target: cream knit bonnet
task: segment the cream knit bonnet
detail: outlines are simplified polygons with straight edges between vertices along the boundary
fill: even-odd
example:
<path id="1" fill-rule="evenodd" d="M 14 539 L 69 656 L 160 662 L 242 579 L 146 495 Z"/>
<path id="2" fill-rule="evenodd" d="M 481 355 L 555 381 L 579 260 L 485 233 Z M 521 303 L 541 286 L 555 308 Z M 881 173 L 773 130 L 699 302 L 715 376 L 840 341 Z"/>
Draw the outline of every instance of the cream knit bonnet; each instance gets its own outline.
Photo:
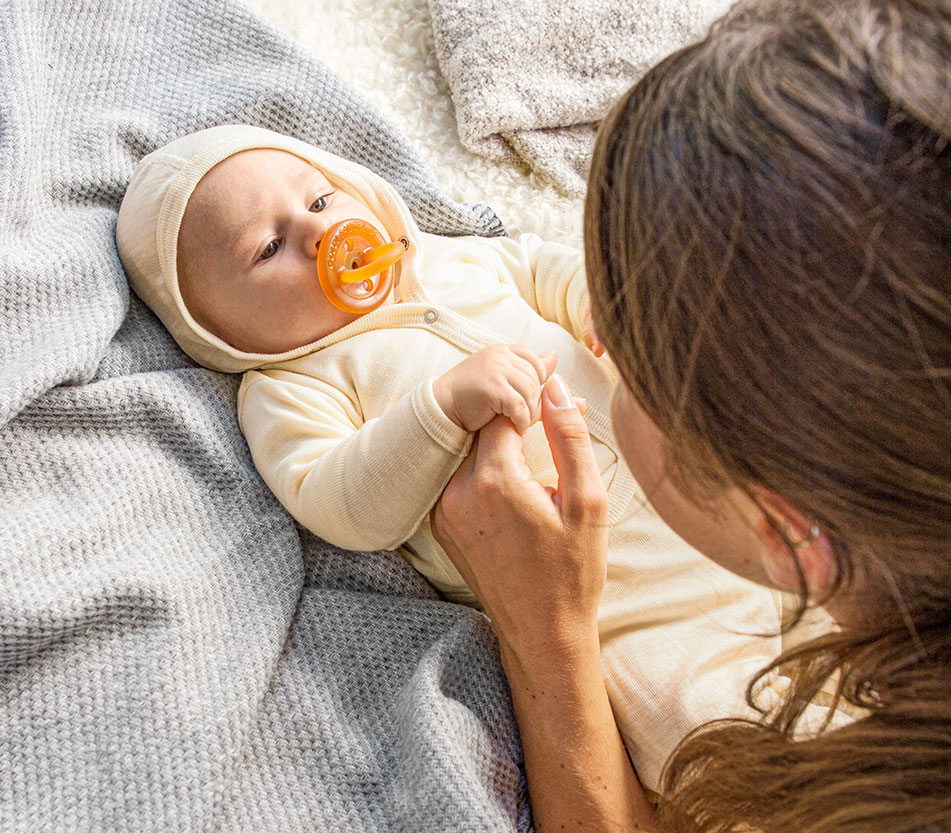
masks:
<path id="1" fill-rule="evenodd" d="M 362 166 L 303 142 L 256 126 L 228 125 L 209 128 L 177 139 L 143 158 L 136 168 L 119 210 L 116 231 L 117 250 L 132 288 L 160 319 L 185 352 L 205 367 L 226 372 L 241 372 L 270 363 L 288 360 L 312 351 L 312 345 L 304 345 L 282 354 L 247 353 L 236 349 L 197 323 L 186 307 L 179 288 L 177 268 L 178 235 L 188 200 L 202 177 L 219 162 L 240 151 L 265 147 L 288 151 L 315 165 L 333 185 L 359 199 L 378 217 L 391 240 L 407 237 L 411 255 L 418 245 L 419 232 L 402 199 L 389 183 Z"/>

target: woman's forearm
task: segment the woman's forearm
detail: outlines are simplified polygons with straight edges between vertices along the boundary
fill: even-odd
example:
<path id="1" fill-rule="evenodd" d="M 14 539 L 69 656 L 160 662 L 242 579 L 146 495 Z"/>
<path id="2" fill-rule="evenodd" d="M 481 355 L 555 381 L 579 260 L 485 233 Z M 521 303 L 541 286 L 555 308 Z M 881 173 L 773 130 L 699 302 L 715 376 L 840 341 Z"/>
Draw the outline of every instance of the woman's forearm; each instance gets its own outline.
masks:
<path id="1" fill-rule="evenodd" d="M 569 647 L 553 649 L 525 660 L 526 652 L 518 654 L 502 645 L 502 660 L 510 685 L 517 719 L 520 727 L 535 828 L 538 833 L 560 833 L 564 831 L 657 831 L 654 816 L 637 779 L 616 726 L 601 674 L 597 633 Z"/>
<path id="2" fill-rule="evenodd" d="M 542 418 L 558 474 L 558 488 L 553 493 L 535 480 L 522 452 L 522 438 L 507 419 L 498 417 L 481 429 L 473 450 L 456 472 L 432 514 L 432 530 L 481 603 L 497 632 L 521 735 L 535 825 L 538 833 L 656 831 L 653 815 L 630 764 L 610 706 L 601 673 L 597 613 L 606 574 L 608 537 L 607 498 L 582 414 L 564 384 L 553 375 L 542 397 Z"/>

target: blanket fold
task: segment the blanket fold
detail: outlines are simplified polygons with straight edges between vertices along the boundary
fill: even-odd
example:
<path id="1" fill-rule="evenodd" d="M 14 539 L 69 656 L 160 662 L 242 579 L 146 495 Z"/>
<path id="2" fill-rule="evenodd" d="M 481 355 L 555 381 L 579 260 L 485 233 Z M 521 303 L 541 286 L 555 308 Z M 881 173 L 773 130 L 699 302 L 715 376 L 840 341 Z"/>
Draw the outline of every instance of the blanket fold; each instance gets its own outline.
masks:
<path id="1" fill-rule="evenodd" d="M 176 136 L 218 123 L 247 122 L 292 134 L 353 158 L 394 181 L 425 230 L 449 234 L 499 234 L 502 225 L 486 206 L 454 204 L 440 194 L 416 153 L 370 103 L 233 0 L 102 0 L 96 3 L 9 1 L 0 5 L 0 570 L 0 827 L 5 831 L 362 831 L 527 830 L 529 820 L 517 733 L 491 630 L 481 614 L 446 603 L 394 553 L 350 553 L 331 547 L 296 526 L 257 476 L 234 416 L 235 379 L 194 366 L 129 289 L 114 247 L 115 211 L 138 159 Z"/>
<path id="2" fill-rule="evenodd" d="M 469 150 L 493 158 L 523 163 L 573 197 L 583 194 L 597 125 L 613 103 L 658 60 L 701 35 L 706 27 L 729 7 L 730 0 L 550 0 L 429 0 L 438 62 L 451 90 L 461 141 Z"/>

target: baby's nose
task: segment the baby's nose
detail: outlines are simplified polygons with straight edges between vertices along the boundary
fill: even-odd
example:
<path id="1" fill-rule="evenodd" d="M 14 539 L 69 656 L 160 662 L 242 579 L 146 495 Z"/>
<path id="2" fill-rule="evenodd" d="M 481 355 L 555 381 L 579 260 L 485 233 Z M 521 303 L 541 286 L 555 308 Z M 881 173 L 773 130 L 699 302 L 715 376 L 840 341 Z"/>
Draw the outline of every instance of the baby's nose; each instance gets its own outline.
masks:
<path id="1" fill-rule="evenodd" d="M 309 257 L 316 258 L 320 243 L 332 223 L 319 219 L 319 215 L 314 215 L 317 219 L 309 222 L 308 226 L 303 233 L 303 240 L 304 246 Z"/>

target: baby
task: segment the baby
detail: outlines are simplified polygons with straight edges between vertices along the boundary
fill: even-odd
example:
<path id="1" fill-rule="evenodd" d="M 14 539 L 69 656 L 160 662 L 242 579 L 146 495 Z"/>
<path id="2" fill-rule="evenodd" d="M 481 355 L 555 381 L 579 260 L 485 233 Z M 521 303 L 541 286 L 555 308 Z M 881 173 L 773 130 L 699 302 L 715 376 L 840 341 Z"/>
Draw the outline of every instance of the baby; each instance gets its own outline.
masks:
<path id="1" fill-rule="evenodd" d="M 473 434 L 497 414 L 505 414 L 522 433 L 526 460 L 539 482 L 555 486 L 556 473 L 538 416 L 541 389 L 558 365 L 556 382 L 587 402 L 585 416 L 609 501 L 609 572 L 599 612 L 604 674 L 622 735 L 643 783 L 656 790 L 662 765 L 677 743 L 694 727 L 720 716 L 751 716 L 744 697 L 746 681 L 779 652 L 779 625 L 779 602 L 770 592 L 727 573 L 688 546 L 653 513 L 619 454 L 607 415 L 615 374 L 592 333 L 582 253 L 526 234 L 518 239 L 446 238 L 420 232 L 396 189 L 370 171 L 300 141 L 250 126 L 221 126 L 183 137 L 141 160 L 119 212 L 116 234 L 119 252 L 132 285 L 193 359 L 215 370 L 244 373 L 237 403 L 240 424 L 260 474 L 291 514 L 315 534 L 346 549 L 397 549 L 449 599 L 473 604 L 474 598 L 429 530 L 428 513 L 470 446 Z M 380 306 L 364 315 L 344 311 L 330 302 L 317 280 L 317 247 L 330 225 L 349 217 L 367 221 L 387 240 L 403 242 L 406 251 L 395 267 L 396 285 Z"/>

